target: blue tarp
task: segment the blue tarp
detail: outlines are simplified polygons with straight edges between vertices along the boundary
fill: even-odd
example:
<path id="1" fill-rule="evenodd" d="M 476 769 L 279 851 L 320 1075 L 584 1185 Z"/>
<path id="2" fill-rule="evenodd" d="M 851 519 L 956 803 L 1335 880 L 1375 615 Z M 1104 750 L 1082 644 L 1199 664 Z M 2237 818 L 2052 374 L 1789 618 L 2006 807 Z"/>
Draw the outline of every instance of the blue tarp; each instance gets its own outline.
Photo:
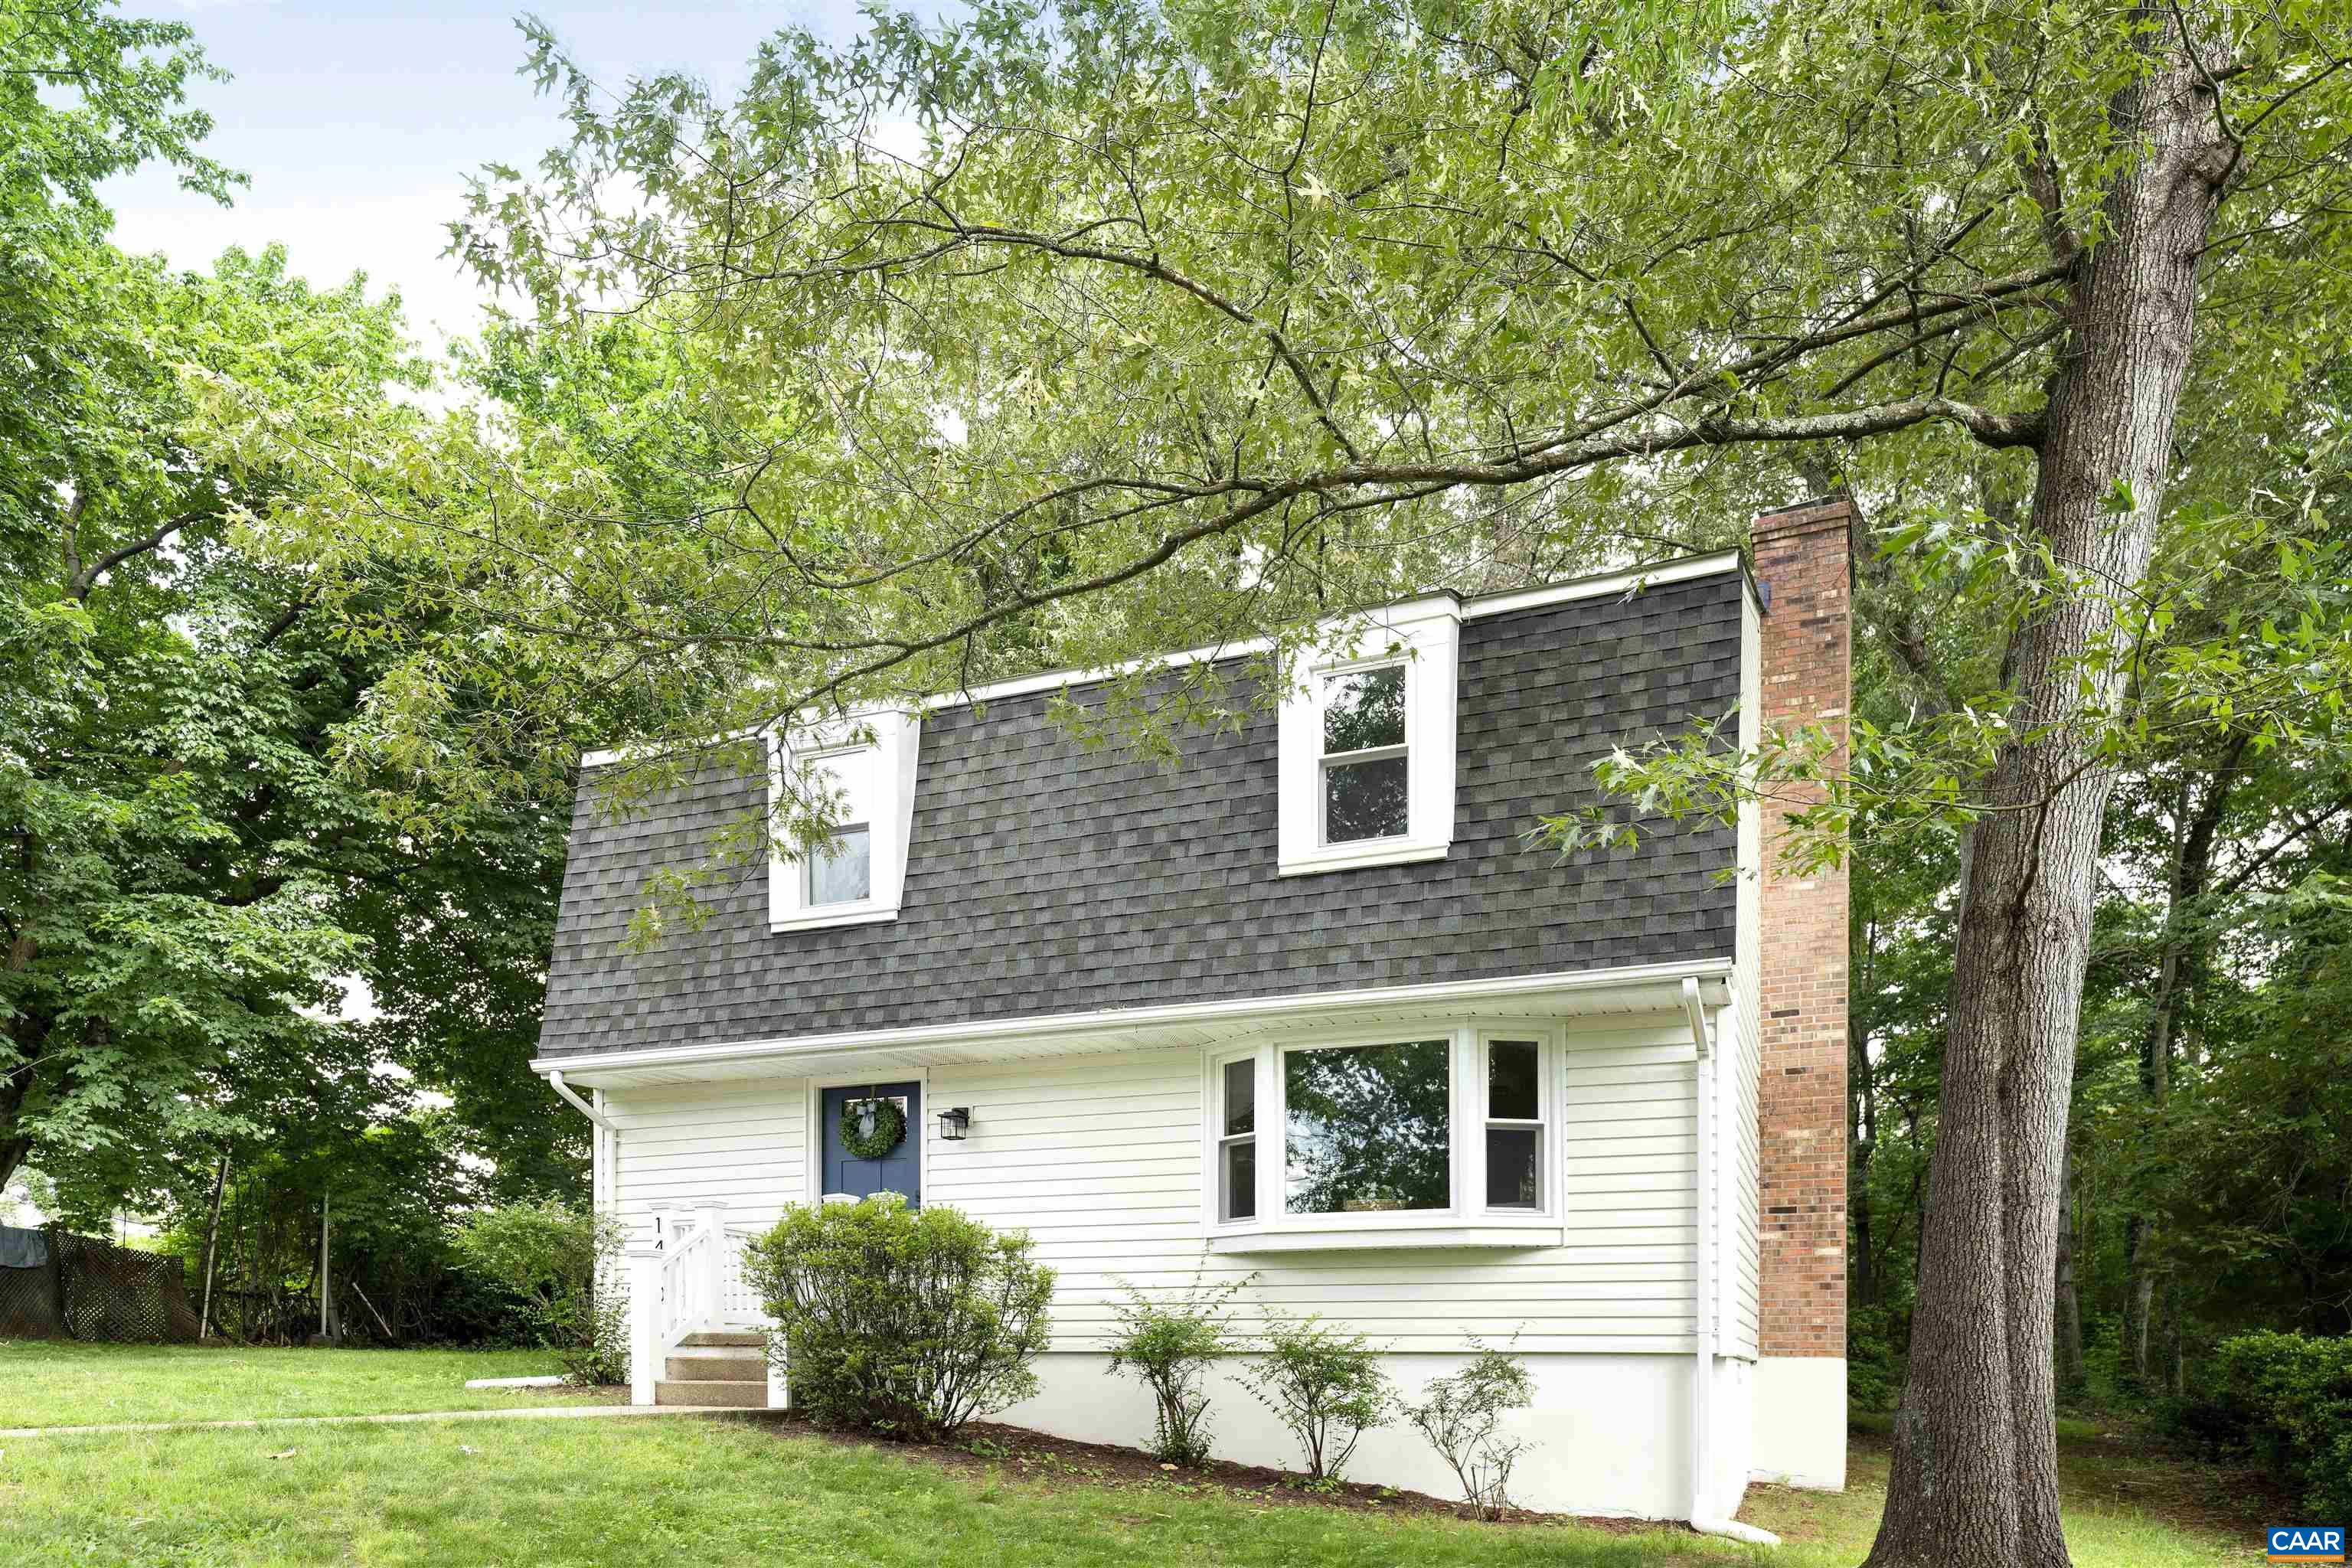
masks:
<path id="1" fill-rule="evenodd" d="M 45 1234 L 41 1230 L 0 1226 L 0 1268 L 26 1268 L 45 1267 L 49 1262 L 49 1250 Z"/>

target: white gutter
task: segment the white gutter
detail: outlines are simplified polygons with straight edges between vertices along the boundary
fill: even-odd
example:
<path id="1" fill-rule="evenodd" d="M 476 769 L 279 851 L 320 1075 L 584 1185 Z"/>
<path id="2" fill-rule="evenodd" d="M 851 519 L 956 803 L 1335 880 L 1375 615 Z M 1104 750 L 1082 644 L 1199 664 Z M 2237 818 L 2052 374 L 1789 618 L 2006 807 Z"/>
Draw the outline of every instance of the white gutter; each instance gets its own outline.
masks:
<path id="1" fill-rule="evenodd" d="M 587 1118 L 596 1129 L 607 1134 L 618 1131 L 613 1123 L 566 1083 L 561 1070 L 547 1070 L 545 1075 L 551 1086 L 559 1096 Z"/>
<path id="2" fill-rule="evenodd" d="M 1688 1521 L 1694 1531 L 1766 1545 L 1779 1545 L 1780 1538 L 1771 1532 L 1714 1514 L 1710 1498 L 1713 1438 L 1713 1383 L 1716 1362 L 1715 1206 L 1716 1201 L 1715 1147 L 1715 1061 L 1697 975 L 1685 975 L 1682 981 L 1682 1000 L 1696 1051 L 1695 1071 L 1696 1166 L 1694 1340 L 1691 1416 L 1691 1502 Z"/>
<path id="3" fill-rule="evenodd" d="M 614 1051 L 588 1051 L 531 1060 L 530 1069 L 554 1079 L 563 1071 L 597 1071 L 793 1059 L 804 1057 L 951 1044 L 968 1046 L 1171 1025 L 1249 1023 L 1256 1020 L 1363 1009 L 1525 1001 L 1536 1005 L 1557 995 L 1699 981 L 1719 984 L 1727 978 L 1734 961 L 1724 958 L 1336 992 L 1297 993 L 1202 1003 L 1170 1004 L 867 1030 Z M 1670 1012 L 1674 1004 L 1662 1000 L 1658 1010 Z"/>

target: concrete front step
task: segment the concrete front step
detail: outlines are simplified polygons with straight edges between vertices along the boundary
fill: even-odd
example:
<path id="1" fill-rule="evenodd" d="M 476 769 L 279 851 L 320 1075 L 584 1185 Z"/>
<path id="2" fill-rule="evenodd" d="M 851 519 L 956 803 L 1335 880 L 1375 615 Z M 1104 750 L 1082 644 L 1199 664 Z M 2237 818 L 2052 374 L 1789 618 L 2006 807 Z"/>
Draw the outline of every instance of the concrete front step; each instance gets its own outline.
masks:
<path id="1" fill-rule="evenodd" d="M 688 1334 L 677 1343 L 679 1349 L 696 1349 L 714 1347 L 742 1347 L 765 1348 L 767 1336 L 758 1331 L 702 1331 Z"/>
<path id="2" fill-rule="evenodd" d="M 665 1372 L 669 1379 L 765 1383 L 767 1367 L 764 1352 L 729 1348 L 675 1353 L 667 1358 Z"/>
<path id="3" fill-rule="evenodd" d="M 656 1380 L 655 1405 L 719 1407 L 766 1408 L 768 1394 L 763 1375 L 761 1381 L 670 1379 Z"/>

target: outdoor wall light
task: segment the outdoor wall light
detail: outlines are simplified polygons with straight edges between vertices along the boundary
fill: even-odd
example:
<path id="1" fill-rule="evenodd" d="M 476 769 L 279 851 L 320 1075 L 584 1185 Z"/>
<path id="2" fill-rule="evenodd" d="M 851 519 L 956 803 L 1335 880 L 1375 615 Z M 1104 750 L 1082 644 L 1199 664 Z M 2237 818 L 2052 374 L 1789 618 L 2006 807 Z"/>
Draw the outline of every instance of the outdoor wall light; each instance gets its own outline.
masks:
<path id="1" fill-rule="evenodd" d="M 968 1108 L 958 1107 L 940 1110 L 938 1121 L 940 1137 L 945 1141 L 963 1141 L 967 1136 L 971 1121 L 971 1113 Z"/>

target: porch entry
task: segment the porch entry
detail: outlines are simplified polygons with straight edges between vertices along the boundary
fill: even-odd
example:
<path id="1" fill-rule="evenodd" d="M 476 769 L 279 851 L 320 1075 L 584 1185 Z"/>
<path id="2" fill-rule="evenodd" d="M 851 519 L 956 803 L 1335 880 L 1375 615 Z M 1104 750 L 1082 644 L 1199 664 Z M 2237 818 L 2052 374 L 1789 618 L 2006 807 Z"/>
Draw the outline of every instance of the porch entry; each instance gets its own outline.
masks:
<path id="1" fill-rule="evenodd" d="M 862 1197 L 887 1191 L 903 1194 L 911 1209 L 920 1207 L 920 1142 L 923 1128 L 921 1086 L 916 1081 L 827 1088 L 821 1091 L 819 1112 L 821 1139 L 820 1195 L 844 1194 Z M 845 1112 L 853 1103 L 871 1098 L 895 1102 L 905 1117 L 905 1137 L 886 1157 L 860 1160 L 844 1148 L 841 1123 Z"/>

